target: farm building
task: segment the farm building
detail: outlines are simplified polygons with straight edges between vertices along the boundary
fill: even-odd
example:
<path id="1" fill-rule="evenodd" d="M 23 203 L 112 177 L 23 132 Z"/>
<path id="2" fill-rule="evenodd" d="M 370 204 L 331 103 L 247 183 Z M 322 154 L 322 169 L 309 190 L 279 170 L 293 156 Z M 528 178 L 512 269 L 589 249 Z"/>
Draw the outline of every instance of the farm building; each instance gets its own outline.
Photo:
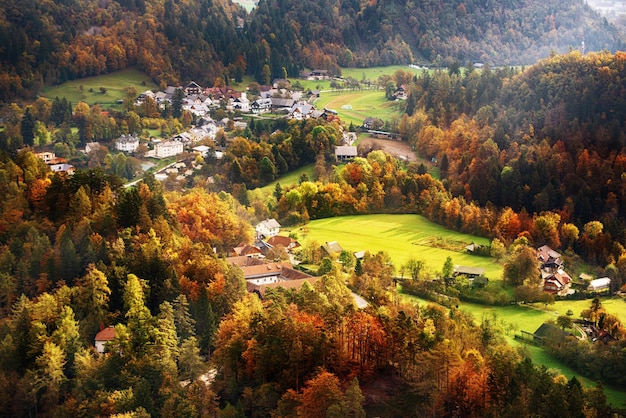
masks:
<path id="1" fill-rule="evenodd" d="M 597 292 L 606 291 L 610 289 L 611 279 L 607 277 L 603 277 L 603 278 L 596 279 L 591 281 L 588 287 L 588 290 L 593 292 Z"/>

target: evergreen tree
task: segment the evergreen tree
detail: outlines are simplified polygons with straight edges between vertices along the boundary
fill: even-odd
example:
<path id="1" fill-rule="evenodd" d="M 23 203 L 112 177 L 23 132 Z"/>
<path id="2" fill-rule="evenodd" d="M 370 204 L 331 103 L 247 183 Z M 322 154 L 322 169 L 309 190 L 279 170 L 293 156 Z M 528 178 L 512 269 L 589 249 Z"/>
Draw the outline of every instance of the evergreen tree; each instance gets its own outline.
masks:
<path id="1" fill-rule="evenodd" d="M 28 146 L 34 146 L 34 139 L 35 135 L 34 131 L 35 125 L 35 121 L 33 116 L 31 113 L 30 107 L 27 107 L 25 112 L 22 118 L 20 127 L 21 133 L 23 139 L 23 143 Z"/>

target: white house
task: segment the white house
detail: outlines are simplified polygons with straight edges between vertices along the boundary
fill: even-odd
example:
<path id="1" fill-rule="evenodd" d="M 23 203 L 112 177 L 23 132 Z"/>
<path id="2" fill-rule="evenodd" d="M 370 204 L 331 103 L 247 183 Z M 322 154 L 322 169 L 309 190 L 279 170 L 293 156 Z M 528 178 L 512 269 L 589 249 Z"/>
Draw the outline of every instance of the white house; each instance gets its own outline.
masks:
<path id="1" fill-rule="evenodd" d="M 167 142 L 157 143 L 154 148 L 155 152 L 155 158 L 165 158 L 177 155 L 182 153 L 184 149 L 183 143 L 175 141 L 169 141 Z"/>
<path id="2" fill-rule="evenodd" d="M 255 226 L 255 229 L 258 237 L 263 237 L 268 238 L 277 235 L 280 231 L 281 226 L 276 220 L 272 218 L 273 219 L 267 219 L 261 222 Z"/>
<path id="3" fill-rule="evenodd" d="M 127 152 L 135 152 L 139 145 L 139 138 L 131 135 L 123 135 L 115 140 L 115 148 L 120 151 Z"/>
<path id="4" fill-rule="evenodd" d="M 115 330 L 113 326 L 108 327 L 103 329 L 95 336 L 95 346 L 96 350 L 99 354 L 103 354 L 105 352 L 106 346 L 110 341 L 114 340 L 115 336 Z"/>
<path id="5" fill-rule="evenodd" d="M 241 97 L 234 98 L 232 101 L 232 109 L 234 110 L 238 110 L 244 113 L 246 113 L 250 112 L 250 101 L 249 101 L 245 92 L 241 92 Z"/>

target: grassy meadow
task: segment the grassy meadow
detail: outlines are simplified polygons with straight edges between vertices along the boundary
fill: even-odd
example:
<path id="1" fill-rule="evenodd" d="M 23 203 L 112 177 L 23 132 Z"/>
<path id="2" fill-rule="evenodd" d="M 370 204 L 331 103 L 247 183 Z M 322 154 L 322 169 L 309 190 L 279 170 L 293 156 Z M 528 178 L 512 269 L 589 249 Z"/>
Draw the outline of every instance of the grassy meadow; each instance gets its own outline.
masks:
<path id="1" fill-rule="evenodd" d="M 464 247 L 472 243 L 487 245 L 490 241 L 486 238 L 458 233 L 433 223 L 421 216 L 412 214 L 373 214 L 336 217 L 311 221 L 303 228 L 296 228 L 302 243 L 313 240 L 322 243 L 328 241 L 337 241 L 343 248 L 354 252 L 364 250 L 374 253 L 384 251 L 389 254 L 398 272 L 400 267 L 412 258 L 423 260 L 431 271 L 440 271 L 449 255 L 454 264 L 486 268 L 486 276 L 492 281 L 501 281 L 502 266 L 490 257 L 481 257 L 468 254 L 463 251 Z"/>
<path id="2" fill-rule="evenodd" d="M 343 91 L 326 91 L 322 92 L 320 98 L 314 102 L 317 109 L 329 108 L 337 111 L 338 115 L 345 124 L 353 123 L 357 126 L 362 125 L 364 119 L 368 117 L 375 117 L 385 120 L 391 120 L 394 118 L 399 118 L 401 114 L 400 102 L 390 101 L 386 100 L 384 90 L 367 90 L 353 91 L 345 90 Z"/>
<path id="3" fill-rule="evenodd" d="M 75 106 L 79 101 L 83 101 L 90 105 L 98 104 L 105 108 L 122 108 L 116 101 L 125 97 L 124 89 L 131 86 L 136 88 L 138 93 L 148 90 L 155 90 L 159 87 L 152 81 L 148 75 L 135 68 L 126 68 L 126 69 L 109 74 L 73 80 L 69 81 L 57 86 L 46 86 L 44 90 L 44 96 L 51 100 L 57 97 L 61 98 L 64 97 Z M 101 92 L 100 87 L 106 89 L 105 93 Z"/>

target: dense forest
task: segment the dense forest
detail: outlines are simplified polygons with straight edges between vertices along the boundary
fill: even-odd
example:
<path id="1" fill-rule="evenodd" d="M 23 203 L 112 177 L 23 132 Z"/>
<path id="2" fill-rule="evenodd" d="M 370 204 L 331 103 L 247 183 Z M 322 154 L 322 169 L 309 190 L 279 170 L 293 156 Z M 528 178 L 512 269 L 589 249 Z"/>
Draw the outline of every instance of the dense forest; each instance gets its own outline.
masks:
<path id="1" fill-rule="evenodd" d="M 493 65 L 516 65 L 533 63 L 553 51 L 559 53 L 579 48 L 584 40 L 586 51 L 617 50 L 623 45 L 616 30 L 581 1 L 524 2 L 520 1 L 494 2 L 398 2 L 394 1 L 354 2 L 317 1 L 279 2 L 262 0 L 250 14 L 233 3 L 207 0 L 167 1 L 83 1 L 51 2 L 2 0 L 0 18 L 0 101 L 15 97 L 34 98 L 42 90 L 44 83 L 53 84 L 76 78 L 107 73 L 136 64 L 162 86 L 194 80 L 203 85 L 212 85 L 217 79 L 227 83 L 231 79 L 240 80 L 244 74 L 254 75 L 261 84 L 268 84 L 272 78 L 297 75 L 304 67 L 329 69 L 332 73 L 340 73 L 340 66 L 365 66 L 414 63 L 442 66 L 454 63 L 481 62 Z"/>
<path id="2" fill-rule="evenodd" d="M 74 146 L 126 125 L 151 123 L 156 118 L 142 105 L 103 117 L 97 107 L 39 99 L 30 106 L 13 105 L 2 136 L 0 224 L 0 410 L 7 416 L 92 416 L 103 413 L 136 416 L 364 416 L 365 410 L 401 415 L 523 416 L 610 416 L 601 386 L 585 389 L 579 382 L 533 366 L 523 353 L 506 346 L 497 318 L 472 318 L 454 306 L 412 305 L 401 300 L 392 281 L 396 267 L 417 271 L 405 290 L 418 294 L 451 294 L 457 299 L 507 304 L 517 300 L 544 300 L 526 260 L 535 260 L 535 247 L 545 244 L 564 249 L 572 265 L 581 259 L 612 280 L 612 292 L 626 284 L 626 244 L 624 240 L 623 107 L 624 53 L 554 55 L 525 70 L 453 68 L 417 77 L 398 71 L 392 79 L 410 90 L 405 116 L 390 125 L 440 168 L 441 180 L 430 176 L 424 164 L 407 164 L 381 151 L 371 151 L 340 167 L 334 159 L 333 147 L 342 140 L 338 121 L 280 119 L 250 123 L 244 131 L 229 131 L 222 160 L 207 155 L 204 171 L 183 184 L 146 177 L 138 186 L 125 188 L 113 160 L 95 156 L 71 177 L 54 173 L 31 151 L 36 126 L 68 134 Z M 505 285 L 514 289 L 513 296 L 501 289 L 480 292 L 441 287 L 423 265 L 395 266 L 385 253 L 366 254 L 363 261 L 342 253 L 340 264 L 323 258 L 314 242 L 302 248 L 301 258 L 320 265 L 320 280 L 300 289 L 268 291 L 262 301 L 247 292 L 242 272 L 222 259 L 237 245 L 252 242 L 254 222 L 273 216 L 285 225 L 299 225 L 311 219 L 358 213 L 418 213 L 449 228 L 492 238 L 490 253 L 504 262 Z M 554 356 L 594 379 L 623 388 L 625 327 L 597 303 L 591 303 L 586 318 L 601 320 L 615 341 L 608 346 L 569 340 L 548 347 Z M 251 190 L 281 174 L 314 163 L 313 176 L 287 188 L 277 185 L 271 197 Z M 115 338 L 105 356 L 97 355 L 92 346 L 95 333 L 107 325 L 115 326 Z M 350 290 L 371 301 L 367 309 L 356 309 Z M 185 123 L 169 115 L 166 124 Z M 578 199 L 581 187 L 589 202 Z"/>

